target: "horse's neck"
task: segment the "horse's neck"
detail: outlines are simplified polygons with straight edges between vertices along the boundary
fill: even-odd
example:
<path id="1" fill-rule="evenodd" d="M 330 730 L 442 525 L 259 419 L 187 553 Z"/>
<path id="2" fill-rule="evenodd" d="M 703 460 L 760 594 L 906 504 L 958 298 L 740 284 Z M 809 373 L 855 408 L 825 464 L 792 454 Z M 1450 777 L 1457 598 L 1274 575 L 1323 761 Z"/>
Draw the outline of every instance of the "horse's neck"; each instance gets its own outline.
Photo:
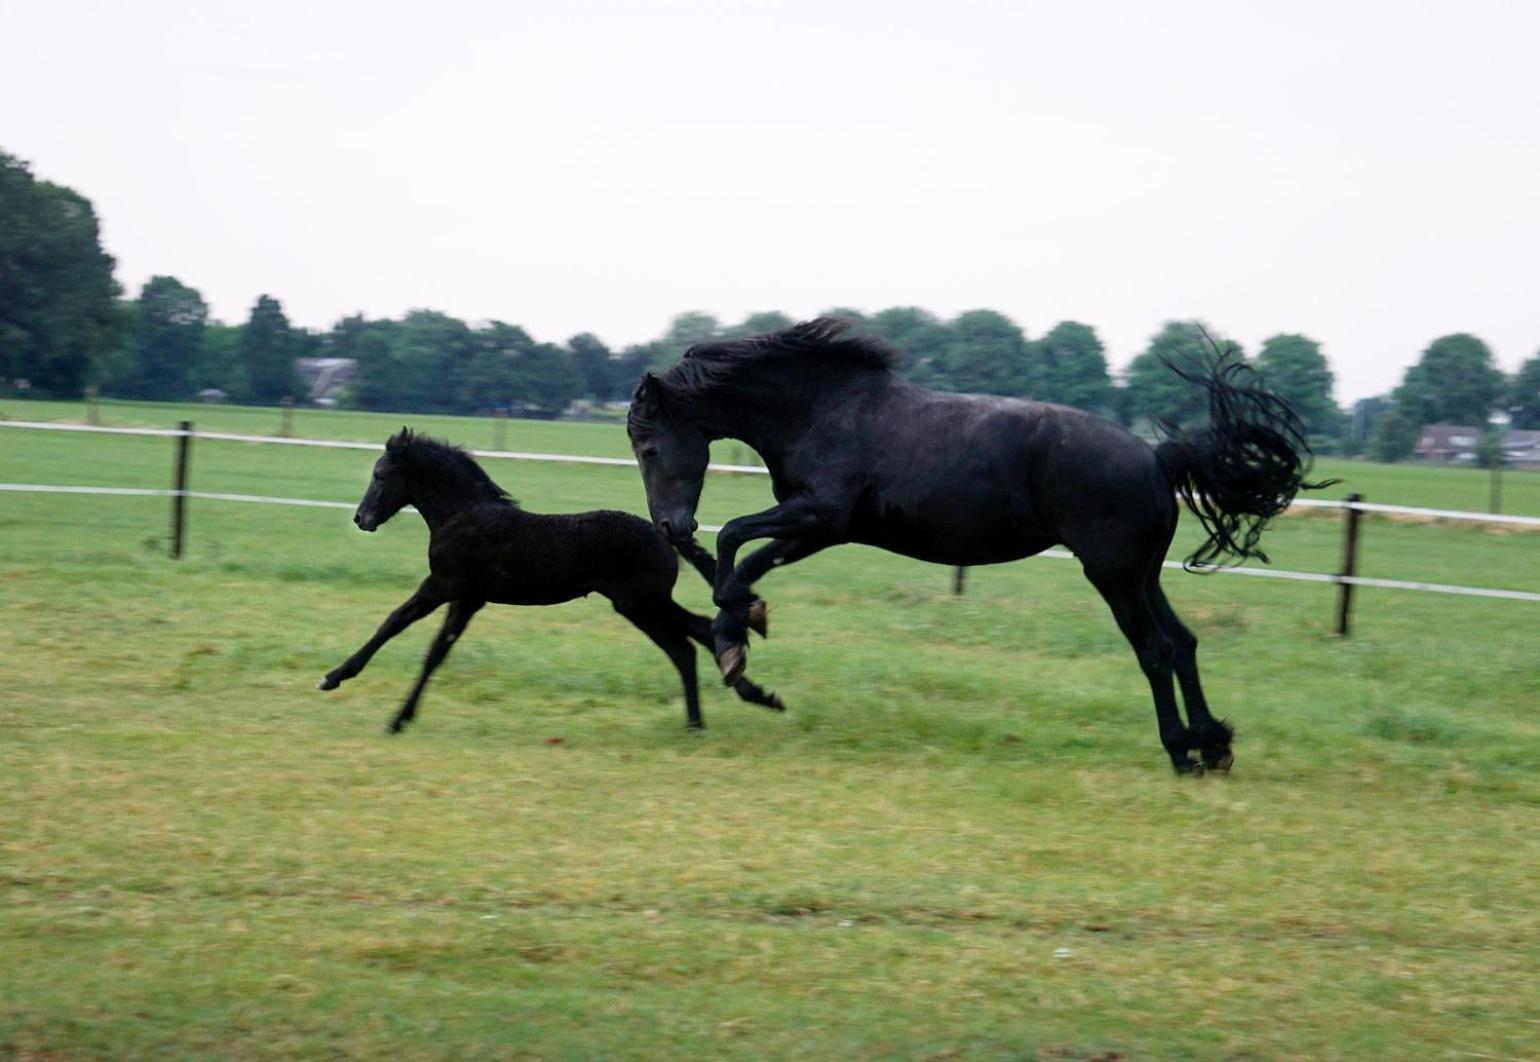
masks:
<path id="1" fill-rule="evenodd" d="M 735 385 L 718 393 L 705 395 L 696 400 L 692 409 L 693 419 L 710 440 L 732 439 L 746 443 L 767 459 L 778 452 L 795 433 L 796 425 L 808 415 L 808 406 L 798 398 L 798 390 L 772 386 L 748 386 Z"/>

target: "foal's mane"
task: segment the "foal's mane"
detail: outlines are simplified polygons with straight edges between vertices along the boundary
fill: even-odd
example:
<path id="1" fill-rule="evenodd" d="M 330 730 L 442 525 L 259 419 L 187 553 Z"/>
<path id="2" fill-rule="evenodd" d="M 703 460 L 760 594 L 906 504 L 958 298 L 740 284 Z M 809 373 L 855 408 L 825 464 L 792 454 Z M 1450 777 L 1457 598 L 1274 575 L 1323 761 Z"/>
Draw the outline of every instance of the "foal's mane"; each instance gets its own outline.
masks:
<path id="1" fill-rule="evenodd" d="M 405 427 L 386 441 L 386 452 L 397 459 L 416 483 L 433 488 L 456 487 L 469 491 L 479 491 L 490 501 L 499 501 L 514 505 L 519 504 L 486 473 L 467 450 L 443 440 L 420 434 Z"/>
<path id="2" fill-rule="evenodd" d="M 882 339 L 863 333 L 850 334 L 851 322 L 840 318 L 820 317 L 776 331 L 746 338 L 711 341 L 693 346 L 661 377 L 670 393 L 692 395 L 722 383 L 742 369 L 767 362 L 799 360 L 842 363 L 857 367 L 887 370 L 897 367 L 901 360 L 901 353 Z"/>

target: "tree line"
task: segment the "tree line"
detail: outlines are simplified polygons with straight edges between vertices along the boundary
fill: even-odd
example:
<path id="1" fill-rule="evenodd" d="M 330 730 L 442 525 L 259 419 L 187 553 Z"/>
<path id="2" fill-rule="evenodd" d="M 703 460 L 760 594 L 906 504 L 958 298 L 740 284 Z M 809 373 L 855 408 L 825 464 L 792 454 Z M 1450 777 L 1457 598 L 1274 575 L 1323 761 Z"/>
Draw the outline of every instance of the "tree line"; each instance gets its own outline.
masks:
<path id="1" fill-rule="evenodd" d="M 214 389 L 239 402 L 270 404 L 305 392 L 294 363 L 300 357 L 338 357 L 356 360 L 357 372 L 342 400 L 354 408 L 406 412 L 478 413 L 495 409 L 551 417 L 582 397 L 601 402 L 627 399 L 643 371 L 667 367 L 694 343 L 785 328 L 793 319 L 777 311 L 755 313 L 732 325 L 700 311 L 678 314 L 661 337 L 614 351 L 589 332 L 558 343 L 538 342 L 518 325 L 497 321 L 473 324 L 433 310 L 415 310 L 398 319 L 344 318 L 324 332 L 293 326 L 276 297 L 262 294 L 240 326 L 215 321 L 199 291 L 172 276 L 155 276 L 127 299 L 113 277 L 114 261 L 102 248 L 94 208 L 80 193 L 35 178 L 26 164 L 0 151 L 0 386 L 58 397 L 78 396 L 88 384 L 106 396 L 182 401 Z M 1340 410 L 1333 397 L 1333 374 L 1318 342 L 1297 333 L 1271 336 L 1249 357 L 1238 345 L 1188 322 L 1166 323 L 1116 381 L 1109 371 L 1104 344 L 1090 324 L 1065 320 L 1034 339 L 1006 315 L 984 308 L 944 319 L 919 307 L 892 307 L 868 314 L 837 306 L 825 312 L 849 319 L 905 352 L 904 375 L 933 388 L 1036 398 L 1099 412 L 1134 426 L 1199 422 L 1206 414 L 1205 393 L 1164 366 L 1198 369 L 1212 356 L 1215 343 L 1232 348 L 1295 406 L 1319 446 L 1393 461 L 1410 453 L 1421 425 L 1442 421 L 1485 425 L 1495 411 L 1506 411 L 1516 427 L 1540 427 L 1540 354 L 1506 379 L 1483 341 L 1464 333 L 1435 339 L 1393 393 Z"/>

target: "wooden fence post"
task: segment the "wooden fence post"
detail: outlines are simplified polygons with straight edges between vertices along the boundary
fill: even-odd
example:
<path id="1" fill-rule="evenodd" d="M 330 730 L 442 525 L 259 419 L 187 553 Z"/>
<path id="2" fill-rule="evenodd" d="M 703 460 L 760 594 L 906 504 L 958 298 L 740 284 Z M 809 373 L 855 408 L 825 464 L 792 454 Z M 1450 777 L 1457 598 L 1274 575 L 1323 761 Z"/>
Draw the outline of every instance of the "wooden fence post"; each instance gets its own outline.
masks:
<path id="1" fill-rule="evenodd" d="M 965 587 L 966 567 L 961 566 L 957 566 L 954 571 L 953 590 L 954 595 L 963 595 Z"/>
<path id="2" fill-rule="evenodd" d="M 184 539 L 185 519 L 185 508 L 188 462 L 193 426 L 191 421 L 180 421 L 174 475 L 174 492 L 172 500 L 172 536 L 171 555 L 174 560 L 182 557 Z"/>
<path id="3" fill-rule="evenodd" d="M 95 384 L 86 386 L 84 395 L 87 411 L 87 424 L 94 426 L 100 426 L 100 420 L 98 401 L 98 388 Z"/>
<path id="4" fill-rule="evenodd" d="M 1362 494 L 1352 493 L 1347 497 L 1346 518 L 1340 579 L 1355 577 L 1361 512 L 1355 505 L 1362 500 Z M 1337 633 L 1345 638 L 1349 633 L 1353 583 L 1339 582 L 1339 601 Z"/>
<path id="5" fill-rule="evenodd" d="M 293 436 L 293 419 L 294 397 L 286 396 L 280 401 L 281 415 L 281 420 L 279 432 L 279 436 L 286 438 Z"/>
<path id="6" fill-rule="evenodd" d="M 1504 460 L 1500 452 L 1491 467 L 1491 474 L 1489 498 L 1489 511 L 1494 514 L 1500 514 L 1502 501 L 1502 473 Z"/>

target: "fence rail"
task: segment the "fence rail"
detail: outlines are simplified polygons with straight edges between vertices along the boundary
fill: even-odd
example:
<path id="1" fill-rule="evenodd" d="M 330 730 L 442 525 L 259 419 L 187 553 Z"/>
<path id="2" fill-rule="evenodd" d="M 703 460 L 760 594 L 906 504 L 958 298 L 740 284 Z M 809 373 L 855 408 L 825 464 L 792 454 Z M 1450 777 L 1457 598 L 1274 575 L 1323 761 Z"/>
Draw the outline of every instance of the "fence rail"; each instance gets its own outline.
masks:
<path id="1" fill-rule="evenodd" d="M 1540 527 L 1540 517 L 1531 517 L 1369 503 L 1355 495 L 1345 500 L 1300 499 L 1293 504 L 1297 508 L 1336 509 L 1348 511 L 1343 571 L 1335 574 L 1246 567 L 1212 568 L 1217 573 L 1338 585 L 1341 595 L 1339 633 L 1345 634 L 1352 587 L 1368 587 L 1540 603 L 1540 593 L 1524 591 L 1358 576 L 1355 570 L 1358 516 L 1363 513 Z M 378 451 L 380 444 L 345 441 L 198 431 L 192 428 L 127 428 L 48 422 L 0 420 L 0 427 L 172 438 L 179 439 L 178 467 L 184 467 L 185 450 L 193 439 Z M 348 502 L 176 489 L 22 483 L 0 483 L 0 492 L 153 497 L 173 499 L 174 504 L 188 499 L 353 510 Z M 486 458 L 634 467 L 636 462 L 626 458 L 497 450 L 470 450 L 476 456 Z M 767 474 L 765 467 L 714 463 L 707 468 L 718 473 Z M 1071 552 L 1053 549 L 1037 555 L 1053 559 L 1076 560 Z M 1183 569 L 1181 561 L 1164 561 L 1165 569 Z M 722 528 L 703 524 L 699 530 L 714 534 Z M 180 534 L 176 532 L 173 553 L 180 552 Z"/>

